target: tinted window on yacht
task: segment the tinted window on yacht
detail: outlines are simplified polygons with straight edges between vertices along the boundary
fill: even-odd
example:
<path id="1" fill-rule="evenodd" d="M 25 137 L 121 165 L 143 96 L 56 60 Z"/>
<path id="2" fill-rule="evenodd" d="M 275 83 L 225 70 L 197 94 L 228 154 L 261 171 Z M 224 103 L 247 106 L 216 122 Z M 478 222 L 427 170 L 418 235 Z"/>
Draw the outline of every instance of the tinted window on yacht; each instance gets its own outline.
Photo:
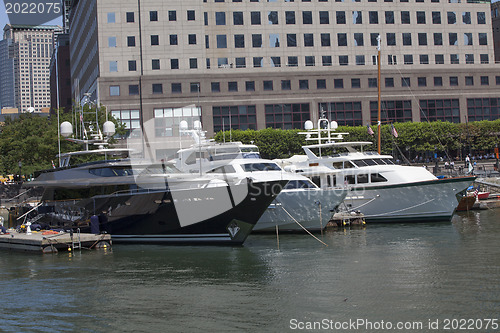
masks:
<path id="1" fill-rule="evenodd" d="M 371 159 L 367 159 L 364 161 L 368 164 L 366 165 L 375 165 L 380 164 L 376 162 L 378 161 Z"/>
<path id="2" fill-rule="evenodd" d="M 219 167 L 208 172 L 209 173 L 224 173 L 222 174 L 230 173 L 234 173 L 236 172 L 233 166 L 229 165 L 227 165 L 225 166 Z"/>
<path id="3" fill-rule="evenodd" d="M 115 168 L 108 167 L 104 168 L 101 168 L 89 169 L 89 173 L 98 176 L 103 177 L 107 177 L 126 176 L 133 175 L 133 170 L 130 168 Z"/>
<path id="4" fill-rule="evenodd" d="M 102 195 L 108 195 L 121 193 L 131 191 L 135 185 L 110 185 L 108 186 L 96 186 L 87 188 L 75 189 L 55 189 L 53 196 L 54 200 L 71 200 L 91 198 L 95 196 Z"/>
<path id="5" fill-rule="evenodd" d="M 394 162 L 390 159 L 383 159 L 383 163 L 384 162 L 389 165 L 394 165 Z"/>
<path id="6" fill-rule="evenodd" d="M 357 177 L 357 183 L 360 184 L 364 183 L 368 183 L 368 175 L 366 174 L 358 174 Z"/>
<path id="7" fill-rule="evenodd" d="M 242 165 L 244 171 L 248 172 L 257 171 L 281 171 L 281 169 L 277 164 L 273 163 L 253 163 L 249 164 L 246 164 Z"/>
<path id="8" fill-rule="evenodd" d="M 345 184 L 355 184 L 355 176 L 353 175 L 347 175 L 345 178 Z"/>
<path id="9" fill-rule="evenodd" d="M 292 180 L 288 182 L 288 184 L 283 188 L 286 189 L 292 189 L 311 188 L 316 188 L 316 186 L 312 183 L 310 181 L 300 180 Z"/>
<path id="10" fill-rule="evenodd" d="M 360 167 L 367 166 L 368 165 L 366 161 L 365 163 L 365 160 L 357 160 L 353 161 L 350 161 L 358 167 Z"/>
<path id="11" fill-rule="evenodd" d="M 385 163 L 383 159 L 373 159 L 374 162 L 378 165 L 384 165 L 388 163 Z"/>
<path id="12" fill-rule="evenodd" d="M 387 179 L 381 175 L 379 174 L 373 174 L 369 175 L 371 176 L 371 183 L 382 182 L 387 182 Z"/>

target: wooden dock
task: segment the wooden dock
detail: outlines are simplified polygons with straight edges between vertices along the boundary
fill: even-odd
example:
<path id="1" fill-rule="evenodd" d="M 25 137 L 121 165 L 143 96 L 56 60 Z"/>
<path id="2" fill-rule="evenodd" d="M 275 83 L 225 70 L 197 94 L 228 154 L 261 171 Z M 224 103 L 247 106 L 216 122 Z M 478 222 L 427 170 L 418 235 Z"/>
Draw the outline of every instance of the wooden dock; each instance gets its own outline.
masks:
<path id="1" fill-rule="evenodd" d="M 60 251 L 72 251 L 78 249 L 90 249 L 111 247 L 111 235 L 107 234 L 100 234 L 100 235 L 85 233 L 70 233 L 64 232 L 60 233 L 32 232 L 31 234 L 19 233 L 10 229 L 8 234 L 0 235 L 0 249 L 24 251 L 34 251 L 44 253 L 56 253 Z"/>

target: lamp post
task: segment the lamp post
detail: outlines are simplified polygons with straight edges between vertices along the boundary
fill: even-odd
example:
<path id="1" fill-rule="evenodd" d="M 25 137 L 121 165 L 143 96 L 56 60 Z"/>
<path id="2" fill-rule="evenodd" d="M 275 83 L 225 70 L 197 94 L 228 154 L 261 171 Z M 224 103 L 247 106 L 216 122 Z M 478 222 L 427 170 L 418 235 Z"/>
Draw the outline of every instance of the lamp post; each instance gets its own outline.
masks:
<path id="1" fill-rule="evenodd" d="M 499 155 L 498 144 L 495 144 L 495 148 L 494 150 L 496 162 L 496 171 L 500 170 L 499 169 Z"/>
<path id="2" fill-rule="evenodd" d="M 20 161 L 18 162 L 19 170 L 19 180 L 21 183 L 22 179 L 21 172 L 22 165 L 22 161 Z"/>

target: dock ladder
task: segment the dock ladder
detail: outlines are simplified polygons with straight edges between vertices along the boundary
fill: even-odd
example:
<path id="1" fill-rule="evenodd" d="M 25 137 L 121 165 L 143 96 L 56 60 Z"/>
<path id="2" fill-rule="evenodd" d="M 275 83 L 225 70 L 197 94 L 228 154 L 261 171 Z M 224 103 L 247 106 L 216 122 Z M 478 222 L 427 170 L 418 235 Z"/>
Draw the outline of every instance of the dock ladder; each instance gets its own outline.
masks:
<path id="1" fill-rule="evenodd" d="M 80 228 L 77 228 L 76 233 L 77 236 L 75 241 L 74 233 L 72 229 L 70 231 L 70 236 L 72 244 L 72 250 L 76 249 L 80 249 L 82 248 L 81 243 L 80 232 Z"/>

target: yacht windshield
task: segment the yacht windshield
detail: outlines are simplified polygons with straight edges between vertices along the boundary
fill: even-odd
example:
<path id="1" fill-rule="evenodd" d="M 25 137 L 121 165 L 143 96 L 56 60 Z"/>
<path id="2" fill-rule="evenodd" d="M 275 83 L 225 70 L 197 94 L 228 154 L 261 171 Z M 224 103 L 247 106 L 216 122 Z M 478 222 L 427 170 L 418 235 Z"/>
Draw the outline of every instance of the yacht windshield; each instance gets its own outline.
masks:
<path id="1" fill-rule="evenodd" d="M 104 168 L 99 168 L 89 169 L 89 173 L 97 176 L 104 177 L 128 176 L 133 175 L 133 171 L 132 168 L 128 167 L 102 167 Z"/>
<path id="2" fill-rule="evenodd" d="M 317 186 L 313 183 L 311 181 L 301 180 L 292 180 L 288 182 L 288 184 L 283 188 L 286 189 L 294 189 L 317 188 Z"/>
<path id="3" fill-rule="evenodd" d="M 281 168 L 275 163 L 251 163 L 247 164 L 243 164 L 242 166 L 244 170 L 244 171 L 248 172 L 257 171 L 281 171 Z"/>

